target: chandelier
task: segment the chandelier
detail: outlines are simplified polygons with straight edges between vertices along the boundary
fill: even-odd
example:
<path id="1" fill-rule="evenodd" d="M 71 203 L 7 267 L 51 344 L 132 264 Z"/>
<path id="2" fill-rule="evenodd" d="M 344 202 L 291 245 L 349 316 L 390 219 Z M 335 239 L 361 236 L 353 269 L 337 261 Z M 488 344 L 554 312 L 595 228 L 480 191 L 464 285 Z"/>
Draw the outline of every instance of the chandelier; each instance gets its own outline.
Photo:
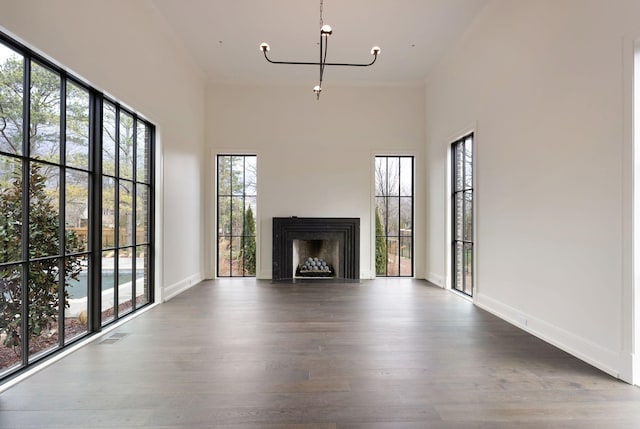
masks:
<path id="1" fill-rule="evenodd" d="M 340 66 L 365 67 L 373 65 L 376 61 L 377 57 L 381 50 L 379 46 L 374 46 L 370 52 L 374 59 L 369 63 L 332 63 L 326 61 L 327 55 L 328 38 L 332 33 L 332 28 L 328 25 L 324 24 L 323 19 L 323 0 L 320 0 L 320 51 L 319 62 L 282 61 L 275 61 L 270 59 L 267 54 L 270 50 L 270 45 L 264 42 L 259 45 L 260 49 L 263 53 L 267 61 L 273 64 L 304 65 L 312 65 L 319 66 L 319 83 L 313 89 L 318 101 L 322 87 L 325 66 Z"/>

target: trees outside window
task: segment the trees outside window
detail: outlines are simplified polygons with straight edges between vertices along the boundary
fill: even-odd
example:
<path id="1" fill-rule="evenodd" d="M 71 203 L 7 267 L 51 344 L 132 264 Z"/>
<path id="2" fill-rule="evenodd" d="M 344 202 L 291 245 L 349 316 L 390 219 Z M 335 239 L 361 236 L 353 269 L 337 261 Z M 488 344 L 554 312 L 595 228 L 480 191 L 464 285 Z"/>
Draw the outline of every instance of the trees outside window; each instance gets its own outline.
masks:
<path id="1" fill-rule="evenodd" d="M 376 251 L 375 260 L 376 262 L 376 276 L 413 276 L 413 156 L 375 156 L 375 181 Z"/>
<path id="2" fill-rule="evenodd" d="M 153 126 L 134 113 L 111 101 L 58 66 L 0 33 L 0 380 L 26 368 L 79 339 L 100 329 L 101 323 L 107 323 L 152 301 L 151 274 L 153 198 L 152 164 Z M 114 125 L 113 134 L 98 132 L 103 124 Z"/>
<path id="3" fill-rule="evenodd" d="M 452 256 L 452 288 L 469 296 L 473 296 L 473 272 L 474 250 L 473 227 L 473 206 L 474 198 L 473 175 L 473 133 L 452 143 L 451 150 L 452 192 L 451 196 Z"/>
<path id="4" fill-rule="evenodd" d="M 255 217 L 257 196 L 256 195 L 256 184 L 257 180 L 256 167 L 257 157 L 253 155 L 218 155 L 217 162 L 217 277 L 256 276 L 256 246 Z"/>

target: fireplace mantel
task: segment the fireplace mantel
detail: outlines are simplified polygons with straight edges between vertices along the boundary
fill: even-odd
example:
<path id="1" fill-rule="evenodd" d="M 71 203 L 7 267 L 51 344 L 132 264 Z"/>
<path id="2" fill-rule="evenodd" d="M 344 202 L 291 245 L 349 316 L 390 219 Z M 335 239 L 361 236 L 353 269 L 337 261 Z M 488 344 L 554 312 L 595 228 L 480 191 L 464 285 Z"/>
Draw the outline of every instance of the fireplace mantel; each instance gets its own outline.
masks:
<path id="1" fill-rule="evenodd" d="M 273 217 L 272 280 L 286 280 L 294 278 L 293 262 L 293 240 L 335 240 L 339 241 L 340 263 L 339 272 L 344 279 L 359 279 L 359 260 L 360 218 L 339 218 Z"/>

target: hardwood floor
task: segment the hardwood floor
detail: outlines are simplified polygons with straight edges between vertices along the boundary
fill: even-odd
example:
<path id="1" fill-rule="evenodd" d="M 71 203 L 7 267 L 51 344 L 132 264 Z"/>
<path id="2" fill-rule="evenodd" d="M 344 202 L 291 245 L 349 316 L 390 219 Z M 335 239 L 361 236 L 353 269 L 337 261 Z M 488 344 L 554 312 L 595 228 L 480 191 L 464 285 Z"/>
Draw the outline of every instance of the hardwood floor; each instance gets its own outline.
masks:
<path id="1" fill-rule="evenodd" d="M 308 283 L 288 284 L 248 279 L 208 281 L 132 320 L 103 339 L 85 347 L 0 394 L 0 428 L 258 428 L 271 429 L 488 428 L 554 428 L 607 429 L 640 427 L 640 389 L 619 381 L 479 309 L 466 300 L 421 281 L 381 279 L 359 283 Z"/>

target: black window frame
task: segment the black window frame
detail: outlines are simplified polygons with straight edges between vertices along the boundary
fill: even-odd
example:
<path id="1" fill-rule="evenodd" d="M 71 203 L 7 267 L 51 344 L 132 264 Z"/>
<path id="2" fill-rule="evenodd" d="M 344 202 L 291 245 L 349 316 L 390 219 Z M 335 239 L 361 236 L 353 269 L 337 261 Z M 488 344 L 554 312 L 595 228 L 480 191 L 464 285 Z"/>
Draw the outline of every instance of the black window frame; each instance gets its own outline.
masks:
<path id="1" fill-rule="evenodd" d="M 415 260 L 414 256 L 415 240 L 415 155 L 376 155 L 374 161 L 374 210 L 378 211 L 378 199 L 383 199 L 385 203 L 385 210 L 382 216 L 381 221 L 384 231 L 382 237 L 374 232 L 374 245 L 380 237 L 384 240 L 387 253 L 384 274 L 379 274 L 374 263 L 373 271 L 377 277 L 393 277 L 410 278 L 414 276 L 415 270 Z M 398 163 L 398 195 L 390 195 L 388 174 L 389 158 L 397 159 Z M 402 159 L 409 159 L 411 163 L 411 186 L 410 195 L 403 195 L 400 182 L 402 177 Z M 401 225 L 402 209 L 401 211 L 403 197 L 410 200 L 411 209 L 410 236 L 403 236 Z M 389 224 L 389 201 L 392 199 L 397 199 L 398 215 L 398 235 L 389 234 L 388 226 Z M 410 274 L 402 274 L 402 270 L 401 266 L 402 262 L 402 241 L 407 238 L 411 239 L 409 249 L 410 249 L 411 261 Z M 398 274 L 389 274 L 388 251 L 391 242 L 397 241 L 398 251 Z M 377 181 L 376 163 L 379 159 L 385 159 L 385 182 L 387 186 L 382 193 L 378 190 Z M 377 246 L 375 246 L 374 255 L 376 254 Z"/>
<path id="2" fill-rule="evenodd" d="M 233 244 L 234 238 L 240 238 L 240 248 L 244 247 L 245 240 L 252 237 L 256 245 L 256 252 L 257 254 L 257 231 L 252 235 L 245 235 L 246 227 L 244 224 L 247 204 L 246 203 L 247 198 L 254 198 L 256 201 L 256 210 L 252 212 L 257 225 L 257 171 L 256 174 L 255 194 L 246 194 L 246 182 L 247 157 L 251 157 L 255 159 L 255 164 L 257 169 L 257 154 L 231 153 L 221 153 L 216 155 L 216 239 L 215 250 L 216 260 L 216 277 L 223 278 L 233 278 L 256 277 L 258 268 L 257 263 L 257 257 L 254 253 L 254 260 L 256 265 L 254 274 L 247 274 L 245 264 L 247 259 L 242 257 L 242 275 L 234 274 L 233 265 Z M 230 215 L 233 218 L 233 200 L 240 196 L 233 193 L 233 181 L 232 177 L 233 173 L 233 157 L 239 157 L 243 159 L 242 178 L 243 183 L 241 196 L 242 200 L 242 213 L 243 223 L 242 234 L 234 234 L 233 227 L 233 222 L 231 222 L 229 234 L 221 234 L 221 199 L 229 199 Z M 230 158 L 229 172 L 230 176 L 229 194 L 223 194 L 220 190 L 220 160 L 223 158 Z M 220 259 L 220 240 L 224 238 L 229 238 L 230 243 L 229 256 L 229 275 L 221 274 Z"/>
<path id="3" fill-rule="evenodd" d="M 135 124 L 144 123 L 148 131 L 147 164 L 145 185 L 149 187 L 146 214 L 147 239 L 145 243 L 136 243 L 135 233 L 132 247 L 135 255 L 136 246 L 146 246 L 148 250 L 145 282 L 148 299 L 144 305 L 136 306 L 135 274 L 132 274 L 132 310 L 128 315 L 154 302 L 155 278 L 155 157 L 155 126 L 137 113 L 123 106 L 66 69 L 0 31 L 0 44 L 15 52 L 23 58 L 22 97 L 22 153 L 13 153 L 0 150 L 0 155 L 19 163 L 22 173 L 22 193 L 21 260 L 0 262 L 0 268 L 15 268 L 21 271 L 21 327 L 20 362 L 5 368 L 0 368 L 0 385 L 66 350 L 70 346 L 99 332 L 107 325 L 101 323 L 101 310 L 102 288 L 101 282 L 102 230 L 102 165 L 101 161 L 102 145 L 102 106 L 104 102 L 112 103 L 133 116 Z M 66 278 L 58 275 L 58 333 L 57 345 L 30 355 L 28 330 L 29 316 L 29 265 L 57 258 L 60 272 L 64 272 L 64 260 L 70 257 L 87 258 L 87 331 L 67 339 L 65 331 L 65 294 Z M 59 158 L 56 162 L 31 157 L 29 129 L 31 120 L 30 106 L 31 100 L 31 64 L 37 64 L 58 76 L 60 80 L 59 143 Z M 57 201 L 58 207 L 58 255 L 35 257 L 29 254 L 29 212 L 30 208 L 29 189 L 31 165 L 34 161 L 58 170 L 59 178 Z M 86 249 L 78 252 L 68 252 L 65 246 L 67 200 L 66 195 L 66 180 L 68 172 L 80 172 L 87 175 L 88 212 Z M 88 94 L 88 164 L 85 168 L 67 164 L 67 87 L 70 82 Z M 135 217 L 136 168 L 134 168 L 134 194 L 132 209 Z M 122 318 L 117 313 L 109 325 Z M 135 152 L 137 145 L 134 139 L 134 166 L 137 159 Z M 119 284 L 116 271 L 115 285 Z M 135 257 L 132 267 L 135 271 Z"/>
<path id="4" fill-rule="evenodd" d="M 474 133 L 471 132 L 451 143 L 451 211 L 451 288 L 456 291 L 472 298 L 475 288 L 474 268 L 475 256 L 475 245 L 474 236 L 475 232 L 474 215 L 475 194 L 474 189 L 474 172 L 475 168 L 474 149 L 475 144 Z M 460 259 L 463 265 L 459 268 L 458 251 L 461 247 Z M 458 217 L 460 217 L 461 232 L 457 230 Z M 459 173 L 458 160 L 462 166 L 462 177 Z M 459 160 L 458 153 L 462 153 L 463 158 Z M 462 205 L 458 204 L 458 200 L 462 200 Z M 460 278 L 457 276 L 460 271 Z"/>

